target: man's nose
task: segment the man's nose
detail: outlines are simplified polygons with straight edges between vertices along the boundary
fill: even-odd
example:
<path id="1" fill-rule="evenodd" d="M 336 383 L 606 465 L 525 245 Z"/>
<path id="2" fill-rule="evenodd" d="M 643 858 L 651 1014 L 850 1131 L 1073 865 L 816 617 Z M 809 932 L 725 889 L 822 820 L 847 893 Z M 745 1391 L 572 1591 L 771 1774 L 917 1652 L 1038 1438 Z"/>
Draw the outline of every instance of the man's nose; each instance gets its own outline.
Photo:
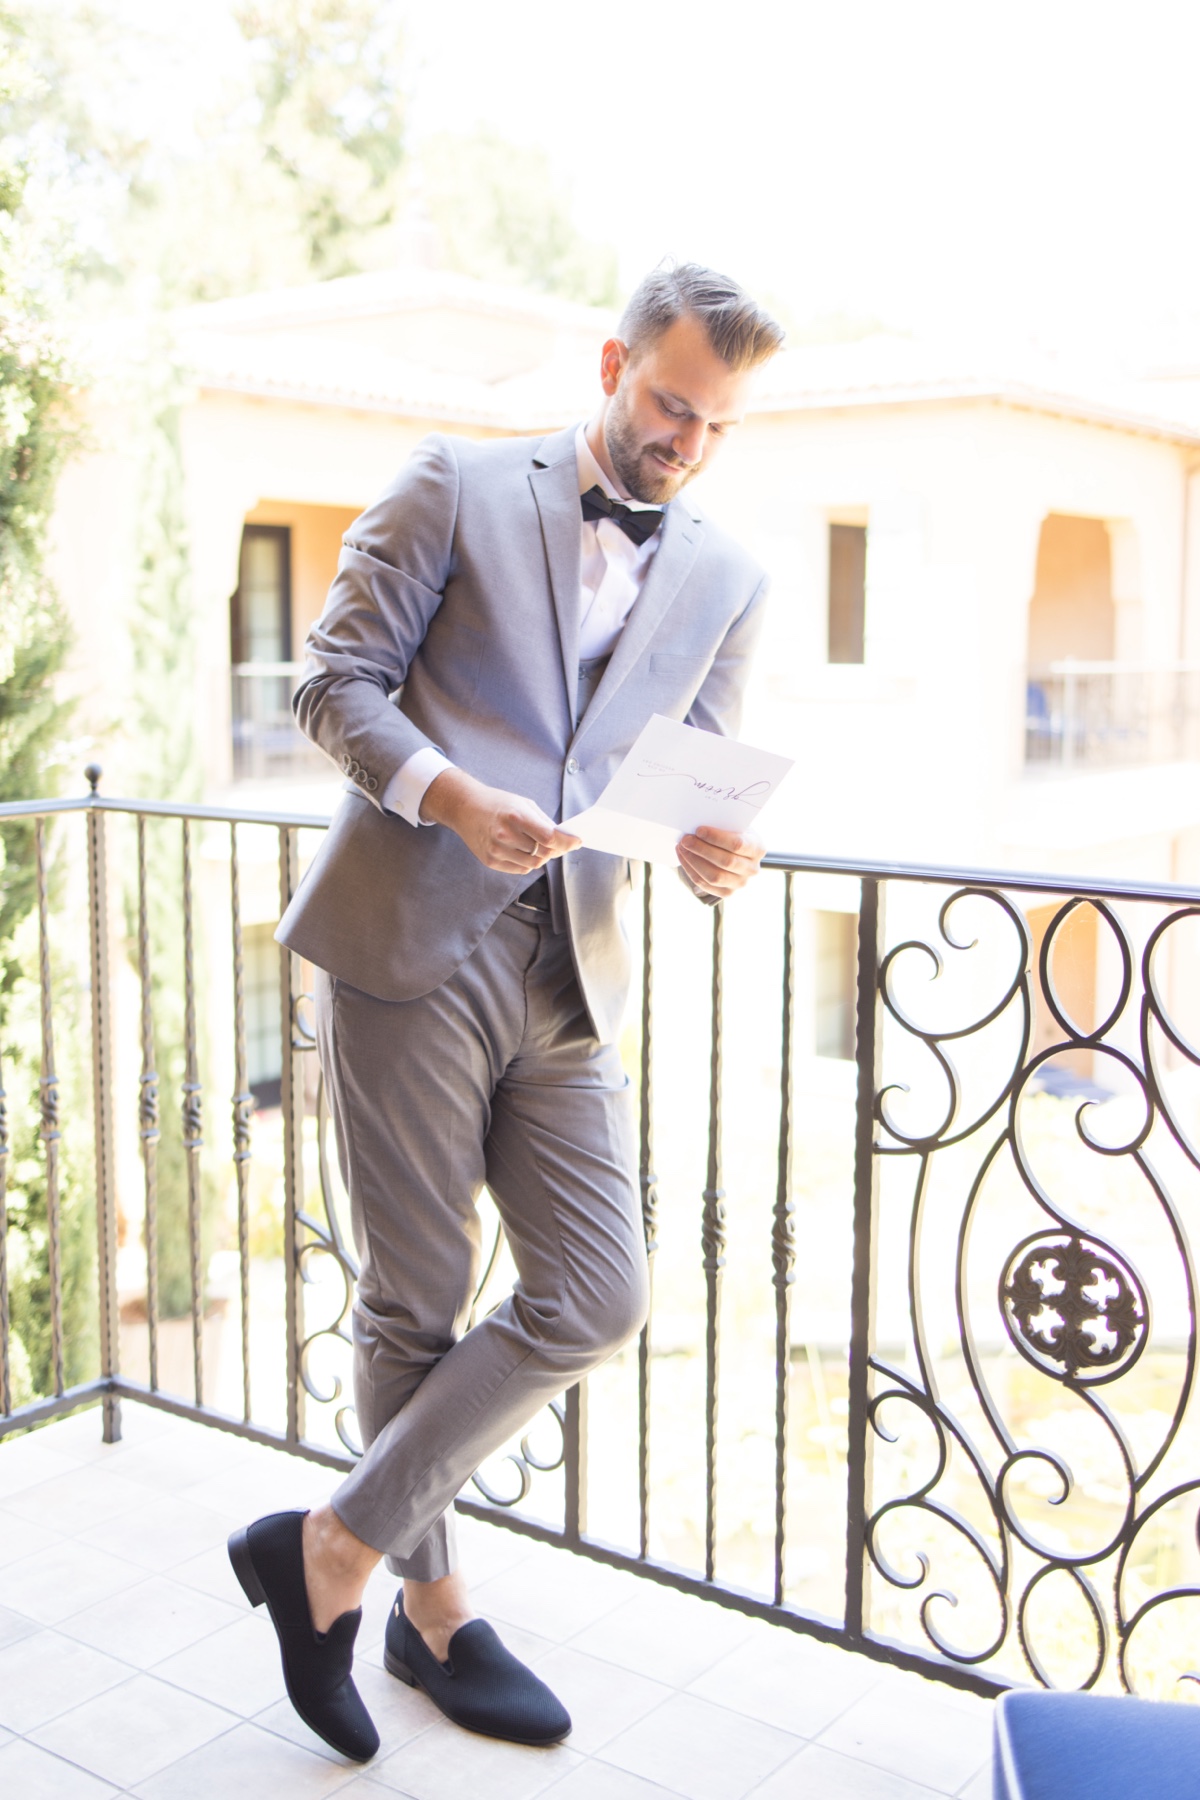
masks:
<path id="1" fill-rule="evenodd" d="M 703 421 L 696 420 L 680 427 L 672 439 L 672 447 L 676 456 L 690 465 L 696 465 L 701 461 L 705 445 L 706 429 Z"/>

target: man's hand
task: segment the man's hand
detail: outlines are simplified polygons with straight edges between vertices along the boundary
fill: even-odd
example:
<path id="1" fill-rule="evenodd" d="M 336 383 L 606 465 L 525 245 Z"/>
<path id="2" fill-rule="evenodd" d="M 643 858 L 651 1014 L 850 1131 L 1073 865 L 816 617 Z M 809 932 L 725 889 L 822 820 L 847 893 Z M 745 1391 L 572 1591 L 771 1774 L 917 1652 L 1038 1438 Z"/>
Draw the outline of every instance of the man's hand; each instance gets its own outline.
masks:
<path id="1" fill-rule="evenodd" d="M 705 893 L 725 898 L 742 888 L 759 870 L 765 846 L 753 836 L 702 826 L 696 833 L 683 837 L 676 847 L 679 863 L 695 887 Z"/>
<path id="2" fill-rule="evenodd" d="M 420 809 L 422 819 L 450 827 L 486 868 L 509 874 L 531 873 L 551 859 L 579 847 L 581 840 L 557 827 L 532 801 L 517 794 L 491 788 L 456 768 L 438 774 L 425 792 Z"/>

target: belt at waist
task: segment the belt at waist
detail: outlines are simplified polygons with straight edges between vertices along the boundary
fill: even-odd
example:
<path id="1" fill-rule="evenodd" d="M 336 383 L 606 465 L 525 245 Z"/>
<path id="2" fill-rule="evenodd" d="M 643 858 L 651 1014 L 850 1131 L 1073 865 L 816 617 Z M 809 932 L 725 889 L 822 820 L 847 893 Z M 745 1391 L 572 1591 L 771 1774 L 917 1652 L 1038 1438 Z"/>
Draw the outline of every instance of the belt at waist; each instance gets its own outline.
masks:
<path id="1" fill-rule="evenodd" d="M 532 910 L 549 915 L 551 908 L 551 901 L 547 874 L 543 871 L 524 889 L 517 895 L 517 903 Z"/>

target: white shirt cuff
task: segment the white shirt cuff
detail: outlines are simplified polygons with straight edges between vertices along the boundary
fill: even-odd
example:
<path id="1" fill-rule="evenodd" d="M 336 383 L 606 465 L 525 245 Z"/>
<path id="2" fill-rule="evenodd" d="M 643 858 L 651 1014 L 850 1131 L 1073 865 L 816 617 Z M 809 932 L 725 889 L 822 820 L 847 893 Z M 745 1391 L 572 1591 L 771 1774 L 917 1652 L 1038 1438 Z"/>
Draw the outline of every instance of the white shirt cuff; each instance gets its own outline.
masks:
<path id="1" fill-rule="evenodd" d="M 420 806 L 427 790 L 437 776 L 454 766 L 442 753 L 431 745 L 418 751 L 405 761 L 390 779 L 381 798 L 382 809 L 399 815 L 413 826 L 433 823 L 420 818 Z"/>

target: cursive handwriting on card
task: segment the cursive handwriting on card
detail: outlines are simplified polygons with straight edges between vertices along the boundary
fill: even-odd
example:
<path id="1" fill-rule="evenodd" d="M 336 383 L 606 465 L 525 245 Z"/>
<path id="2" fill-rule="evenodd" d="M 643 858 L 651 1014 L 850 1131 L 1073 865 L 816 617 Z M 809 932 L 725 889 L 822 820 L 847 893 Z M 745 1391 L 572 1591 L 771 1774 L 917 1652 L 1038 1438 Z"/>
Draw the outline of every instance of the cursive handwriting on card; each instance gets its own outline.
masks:
<path id="1" fill-rule="evenodd" d="M 637 772 L 639 778 L 676 779 L 690 783 L 694 790 L 710 798 L 738 802 L 756 809 L 762 805 L 771 790 L 771 782 L 760 779 L 740 788 L 706 781 L 684 770 L 675 769 L 659 763 L 647 761 Z"/>

